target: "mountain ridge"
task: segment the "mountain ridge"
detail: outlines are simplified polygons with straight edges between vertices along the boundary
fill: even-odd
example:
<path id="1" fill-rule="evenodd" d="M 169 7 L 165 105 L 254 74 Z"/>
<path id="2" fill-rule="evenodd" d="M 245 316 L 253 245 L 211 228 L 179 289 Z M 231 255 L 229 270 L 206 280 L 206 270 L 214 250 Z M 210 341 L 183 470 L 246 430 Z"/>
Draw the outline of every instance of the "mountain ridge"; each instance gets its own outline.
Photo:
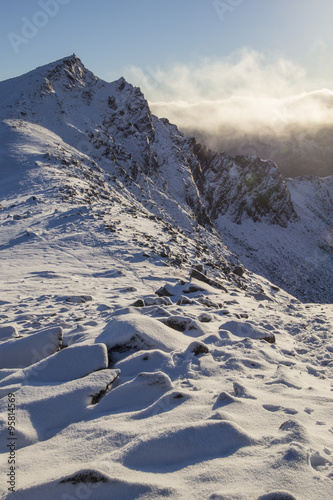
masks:
<path id="1" fill-rule="evenodd" d="M 60 136 L 64 142 L 90 158 L 113 179 L 123 182 L 134 195 L 150 205 L 154 213 L 192 231 L 199 224 L 221 234 L 222 238 L 243 229 L 242 237 L 227 237 L 230 250 L 245 259 L 248 269 L 257 273 L 261 267 L 265 276 L 303 300 L 331 302 L 333 292 L 318 285 L 320 281 L 328 282 L 327 276 L 332 268 L 332 246 L 330 242 L 330 216 L 326 206 L 327 217 L 321 217 L 321 226 L 327 225 L 326 245 L 321 241 L 310 247 L 317 257 L 316 274 L 311 271 L 313 264 L 307 265 L 308 250 L 292 242 L 292 232 L 301 233 L 302 222 L 296 210 L 288 186 L 293 183 L 283 179 L 274 163 L 247 156 L 232 157 L 224 153 L 217 153 L 209 150 L 194 139 L 186 137 L 166 119 L 160 119 L 152 115 L 148 104 L 141 91 L 121 78 L 111 83 L 105 83 L 84 67 L 80 59 L 73 55 L 37 69 L 21 77 L 0 84 L 0 92 L 4 89 L 1 110 L 2 119 L 8 124 L 10 120 L 18 120 L 19 124 L 32 123 Z M 249 258 L 249 253 L 255 254 L 257 242 L 253 241 L 252 221 L 260 231 L 264 249 L 267 233 L 280 234 L 275 239 L 275 249 L 268 242 L 267 251 L 260 252 L 260 258 Z M 282 256 L 285 244 L 280 227 L 288 234 L 286 251 L 292 264 L 287 272 L 278 272 L 286 263 Z M 317 201 L 317 213 L 322 214 L 324 205 L 331 206 L 331 183 L 327 182 L 328 197 Z M 300 199 L 301 181 L 292 190 L 295 200 Z M 294 269 L 297 260 L 302 263 L 296 277 Z M 277 262 L 272 272 L 272 258 Z M 305 283 L 310 279 L 310 287 Z M 278 229 L 272 232 L 272 226 Z"/>

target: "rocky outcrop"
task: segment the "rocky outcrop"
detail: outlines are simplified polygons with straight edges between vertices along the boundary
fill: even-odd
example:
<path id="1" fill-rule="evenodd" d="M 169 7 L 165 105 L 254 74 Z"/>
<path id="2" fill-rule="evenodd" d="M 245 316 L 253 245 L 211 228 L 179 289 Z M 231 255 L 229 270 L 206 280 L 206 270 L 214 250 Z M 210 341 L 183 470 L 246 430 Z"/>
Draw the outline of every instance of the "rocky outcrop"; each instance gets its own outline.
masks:
<path id="1" fill-rule="evenodd" d="M 219 215 L 228 215 L 232 222 L 239 224 L 246 218 L 251 218 L 254 222 L 261 221 L 286 227 L 289 222 L 296 219 L 297 215 L 292 203 L 289 191 L 276 165 L 271 161 L 265 161 L 256 157 L 240 156 L 232 157 L 224 153 L 215 153 L 199 143 L 193 143 L 193 149 L 199 163 L 192 172 L 202 197 L 205 199 L 208 212 L 212 219 L 217 219 Z"/>

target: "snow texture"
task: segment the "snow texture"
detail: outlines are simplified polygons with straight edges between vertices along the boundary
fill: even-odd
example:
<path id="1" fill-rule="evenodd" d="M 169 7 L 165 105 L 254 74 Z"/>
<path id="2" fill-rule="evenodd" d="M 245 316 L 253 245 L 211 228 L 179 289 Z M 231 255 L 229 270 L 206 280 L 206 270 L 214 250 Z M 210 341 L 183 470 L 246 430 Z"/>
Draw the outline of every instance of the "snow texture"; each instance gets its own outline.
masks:
<path id="1" fill-rule="evenodd" d="M 147 499 L 302 500 L 333 498 L 333 399 L 332 178 L 299 178 L 284 181 L 273 163 L 250 157 L 235 157 L 215 153 L 184 136 L 166 120 L 152 116 L 142 92 L 122 79 L 109 84 L 92 75 L 74 55 L 0 84 L 0 267 L 1 280 L 0 303 L 0 499 L 15 498 L 27 500 L 118 500 Z M 9 422 L 14 422 L 14 432 L 9 434 Z"/>

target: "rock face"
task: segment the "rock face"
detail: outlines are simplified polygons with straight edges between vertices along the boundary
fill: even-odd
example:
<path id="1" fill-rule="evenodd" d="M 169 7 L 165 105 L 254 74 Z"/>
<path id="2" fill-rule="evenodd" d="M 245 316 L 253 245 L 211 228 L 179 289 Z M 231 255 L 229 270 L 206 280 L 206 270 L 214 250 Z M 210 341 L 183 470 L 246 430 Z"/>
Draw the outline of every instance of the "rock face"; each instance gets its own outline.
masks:
<path id="1" fill-rule="evenodd" d="M 257 157 L 241 156 L 232 157 L 224 153 L 216 153 L 199 144 L 194 144 L 194 150 L 199 162 L 193 174 L 200 191 L 209 208 L 209 214 L 213 219 L 217 219 L 219 215 L 228 215 L 232 222 L 239 224 L 246 218 L 251 218 L 254 222 L 261 221 L 286 227 L 290 221 L 296 220 L 297 216 L 291 200 L 290 194 L 282 177 L 276 165 L 270 161 L 264 161 Z"/>
<path id="2" fill-rule="evenodd" d="M 309 249 L 298 241 L 305 233 L 303 211 L 300 199 L 303 183 L 284 181 L 275 163 L 248 156 L 233 156 L 212 151 L 192 138 L 187 138 L 166 119 L 160 119 L 152 115 L 147 102 L 141 91 L 121 78 L 113 83 L 105 82 L 86 69 L 79 59 L 74 55 L 37 69 L 21 77 L 0 83 L 0 114 L 2 123 L 1 141 L 10 149 L 15 142 L 7 130 L 33 135 L 44 154 L 42 160 L 40 154 L 35 158 L 36 164 L 58 162 L 67 174 L 68 183 L 59 188 L 63 200 L 91 204 L 126 192 L 133 202 L 133 215 L 137 204 L 145 206 L 151 216 L 164 221 L 172 241 L 180 243 L 183 233 L 198 234 L 198 257 L 221 269 L 242 268 L 236 254 L 240 256 L 247 268 L 261 274 L 302 298 L 301 289 L 308 289 L 307 300 L 321 300 L 322 288 L 314 286 L 315 281 L 330 273 L 332 265 L 330 235 L 324 241 L 312 242 L 310 251 L 319 256 L 315 275 L 306 272 Z M 161 256 L 167 256 L 178 265 L 186 261 L 185 253 L 174 255 L 167 244 L 157 250 Z M 313 215 L 320 218 L 321 204 L 329 214 L 332 200 L 323 190 L 323 197 Z M 56 158 L 47 149 L 48 139 L 58 140 L 61 151 Z M 321 217 L 321 231 L 329 231 L 330 221 Z M 206 241 L 218 251 L 208 255 Z M 117 231 L 115 222 L 105 228 L 111 232 Z M 295 268 L 300 270 L 297 276 L 297 287 L 293 286 Z M 286 254 L 291 268 L 285 269 Z M 315 188 L 307 202 L 310 206 Z M 310 282 L 305 284 L 302 279 L 303 274 Z M 258 237 L 261 251 L 257 252 Z M 306 264 L 297 265 L 299 259 Z M 224 259 L 223 255 L 228 257 L 228 264 Z"/>

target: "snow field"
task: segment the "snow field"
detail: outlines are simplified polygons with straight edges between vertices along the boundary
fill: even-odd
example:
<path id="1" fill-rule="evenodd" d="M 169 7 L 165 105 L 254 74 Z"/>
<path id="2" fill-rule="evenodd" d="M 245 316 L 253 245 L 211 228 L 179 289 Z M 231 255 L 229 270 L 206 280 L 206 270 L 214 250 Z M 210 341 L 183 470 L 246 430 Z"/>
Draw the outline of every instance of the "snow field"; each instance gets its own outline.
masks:
<path id="1" fill-rule="evenodd" d="M 184 161 L 193 161 L 181 145 L 187 141 L 173 126 L 150 116 L 145 102 L 135 89 L 121 80 L 107 85 L 68 61 L 64 74 L 54 63 L 46 70 L 53 72 L 53 91 L 36 93 L 36 83 L 45 83 L 44 70 L 2 85 L 3 104 L 1 125 L 0 242 L 0 419 L 1 499 L 11 498 L 5 481 L 8 470 L 8 393 L 15 396 L 16 497 L 26 500 L 62 499 L 123 500 L 141 499 L 306 500 L 333 498 L 333 336 L 332 305 L 303 303 L 257 274 L 245 270 L 214 229 L 205 229 L 198 221 L 198 196 Z M 267 224 L 247 224 L 234 225 L 220 219 L 221 227 L 227 228 L 226 241 L 233 240 L 246 262 L 246 255 L 258 249 L 258 261 L 248 258 L 259 273 L 261 258 L 283 233 Z M 148 177 L 143 159 L 158 154 L 164 174 Z M 288 253 L 273 262 L 277 251 L 263 264 L 281 269 Z M 118 113 L 114 116 L 107 105 L 110 94 L 117 97 Z M 303 218 L 309 221 L 309 210 L 299 198 Z M 149 151 L 147 137 L 156 132 L 156 140 Z M 76 85 L 69 84 L 68 71 L 75 73 Z M 257 249 L 258 233 L 265 246 Z M 295 241 L 288 235 L 289 251 Z M 192 205 L 184 202 L 184 192 Z M 30 113 L 31 102 L 36 116 Z"/>

